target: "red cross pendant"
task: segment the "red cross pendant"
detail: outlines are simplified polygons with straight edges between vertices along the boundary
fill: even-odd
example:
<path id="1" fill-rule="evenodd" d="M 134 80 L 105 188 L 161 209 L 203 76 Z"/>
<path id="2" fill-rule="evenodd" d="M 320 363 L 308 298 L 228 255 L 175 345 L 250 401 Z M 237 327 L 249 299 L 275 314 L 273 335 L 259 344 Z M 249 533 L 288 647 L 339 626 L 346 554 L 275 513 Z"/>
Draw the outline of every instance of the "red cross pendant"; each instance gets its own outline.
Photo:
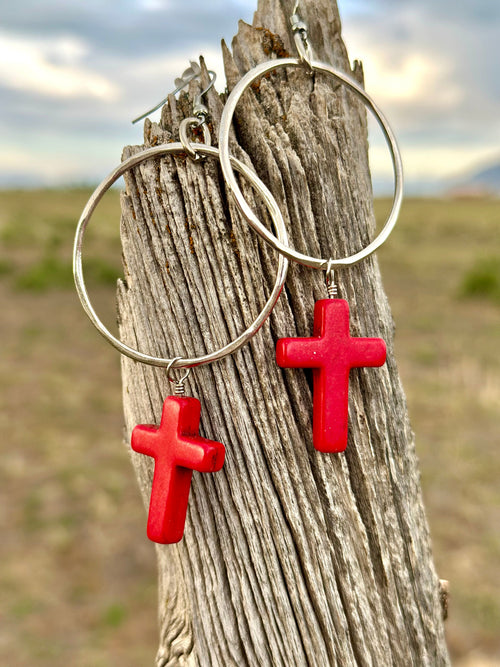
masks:
<path id="1" fill-rule="evenodd" d="M 278 340 L 276 352 L 278 366 L 289 368 L 313 368 L 313 443 L 315 448 L 322 452 L 343 452 L 347 446 L 349 370 L 354 367 L 374 367 L 383 365 L 386 359 L 386 344 L 381 338 L 358 338 L 350 336 L 349 323 L 349 305 L 344 299 L 322 299 L 315 303 L 313 338 L 286 338 Z"/>
<path id="2" fill-rule="evenodd" d="M 164 403 L 160 427 L 152 425 L 138 425 L 133 429 L 131 444 L 133 451 L 153 457 L 155 464 L 147 527 L 147 534 L 150 540 L 163 544 L 179 542 L 183 535 L 193 469 L 199 472 L 216 472 L 222 468 L 225 456 L 225 448 L 221 443 L 202 438 L 198 434 L 200 415 L 200 403 L 197 398 L 181 396 L 168 396 Z"/>

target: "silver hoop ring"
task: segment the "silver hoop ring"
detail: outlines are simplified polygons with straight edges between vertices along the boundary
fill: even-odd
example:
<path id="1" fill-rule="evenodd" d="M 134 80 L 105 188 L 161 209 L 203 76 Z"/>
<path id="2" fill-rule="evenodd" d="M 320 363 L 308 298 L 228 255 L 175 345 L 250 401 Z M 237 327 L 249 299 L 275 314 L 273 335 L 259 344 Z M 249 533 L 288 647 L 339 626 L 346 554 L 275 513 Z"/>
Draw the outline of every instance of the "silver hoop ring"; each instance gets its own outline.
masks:
<path id="1" fill-rule="evenodd" d="M 174 368 L 190 367 L 208 363 L 218 360 L 229 354 L 233 353 L 246 343 L 260 328 L 272 310 L 280 294 L 286 278 L 288 261 L 280 255 L 275 283 L 272 292 L 263 309 L 251 325 L 233 341 L 218 350 L 198 357 L 178 359 L 170 359 L 148 355 L 128 346 L 115 337 L 100 320 L 91 303 L 83 277 L 82 254 L 84 235 L 93 213 L 102 197 L 115 181 L 130 169 L 150 159 L 167 154 L 185 154 L 184 146 L 180 143 L 171 143 L 144 150 L 125 160 L 104 179 L 96 189 L 85 206 L 77 226 L 73 251 L 73 269 L 76 289 L 84 310 L 98 331 L 121 353 L 137 361 L 155 366 Z M 287 237 L 285 225 L 280 211 L 271 193 L 254 172 L 236 158 L 231 157 L 231 163 L 237 171 L 245 177 L 259 193 L 268 209 L 279 238 L 286 243 Z M 195 147 L 198 154 L 219 158 L 219 149 L 196 142 Z"/>
<path id="2" fill-rule="evenodd" d="M 403 197 L 403 172 L 401 156 L 395 136 L 382 112 L 356 81 L 326 64 L 319 61 L 307 62 L 308 69 L 330 75 L 343 84 L 353 93 L 362 100 L 374 115 L 383 133 L 389 147 L 394 173 L 394 191 L 392 208 L 383 228 L 375 239 L 362 250 L 348 257 L 337 259 L 323 259 L 305 255 L 291 248 L 287 244 L 282 242 L 260 222 L 244 198 L 235 177 L 229 152 L 229 133 L 235 108 L 243 93 L 255 80 L 279 67 L 305 67 L 301 58 L 284 58 L 259 64 L 247 73 L 235 86 L 227 100 L 221 118 L 219 139 L 220 163 L 229 190 L 233 196 L 238 207 L 252 228 L 266 241 L 283 255 L 289 259 L 309 267 L 318 269 L 337 268 L 353 265 L 367 257 L 383 244 L 390 234 L 396 223 Z"/>

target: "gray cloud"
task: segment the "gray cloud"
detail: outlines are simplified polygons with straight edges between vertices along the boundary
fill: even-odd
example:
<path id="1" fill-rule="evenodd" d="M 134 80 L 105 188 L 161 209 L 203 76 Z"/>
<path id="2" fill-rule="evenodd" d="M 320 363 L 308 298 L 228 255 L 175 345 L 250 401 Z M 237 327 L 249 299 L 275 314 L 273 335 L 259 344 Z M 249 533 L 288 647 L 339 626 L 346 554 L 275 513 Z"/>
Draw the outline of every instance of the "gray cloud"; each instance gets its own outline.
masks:
<path id="1" fill-rule="evenodd" d="M 115 162 L 123 144 L 141 142 L 141 129 L 130 126 L 130 119 L 166 95 L 173 80 L 188 64 L 188 60 L 207 53 L 214 59 L 222 36 L 229 40 L 236 31 L 239 17 L 251 21 L 257 0 L 220 0 L 185 2 L 178 0 L 53 0 L 17 0 L 2 7 L 1 34 L 36 48 L 48 71 L 45 88 L 27 77 L 25 85 L 0 78 L 0 131 L 7 156 L 3 164 L 13 156 L 12 174 L 22 181 L 22 157 L 32 145 L 33 160 L 24 167 L 32 183 L 36 178 L 57 181 L 57 169 L 44 176 L 40 154 L 52 145 L 59 160 L 65 148 L 81 161 L 81 178 L 100 178 Z M 416 147 L 497 145 L 500 153 L 500 81 L 495 54 L 500 30 L 500 8 L 497 0 L 338 0 L 346 29 L 348 51 L 353 59 L 361 55 L 367 65 L 373 58 L 395 71 L 411 53 L 420 54 L 443 72 L 427 84 L 419 98 L 391 100 L 384 109 L 395 125 L 402 144 L 410 150 Z M 88 76 L 87 87 L 67 94 L 51 87 L 50 67 L 69 76 Z M 363 53 L 356 53 L 349 43 L 349 35 L 355 32 Z M 99 84 L 108 82 L 111 92 L 99 92 Z M 5 168 L 0 174 L 0 185 L 9 181 Z M 89 150 L 101 146 L 94 159 Z M 451 102 L 443 97 L 449 87 Z"/>
<path id="2" fill-rule="evenodd" d="M 248 10 L 250 3 L 222 0 L 183 2 L 165 2 L 156 9 L 145 9 L 144 3 L 128 0 L 119 3 L 106 1 L 61 0 L 41 3 L 34 0 L 22 0 L 10 3 L 2 11 L 2 27 L 9 31 L 26 35 L 53 37 L 69 35 L 77 35 L 88 43 L 96 60 L 108 53 L 127 58 L 139 52 L 143 56 L 165 51 L 171 52 L 180 47 L 185 47 L 209 40 L 217 43 L 224 34 L 235 28 L 243 13 L 248 20 L 251 14 Z M 247 10 L 243 11 L 246 4 Z"/>
<path id="3" fill-rule="evenodd" d="M 371 13 L 376 14 L 383 13 L 408 7 L 436 16 L 445 17 L 451 21 L 459 21 L 475 19 L 483 21 L 498 21 L 498 0 L 460 0 L 460 2 L 453 0 L 421 0 L 417 3 L 413 0 L 375 0 L 352 0 L 349 4 L 351 11 L 361 14 Z"/>
<path id="4" fill-rule="evenodd" d="M 0 171 L 0 185 L 22 182 L 24 172 L 28 183 L 56 183 L 58 179 L 96 180 L 106 173 L 117 160 L 124 144 L 142 142 L 142 128 L 131 126 L 131 118 L 148 108 L 168 93 L 175 76 L 180 75 L 191 59 L 205 53 L 218 53 L 221 37 L 230 39 L 236 31 L 239 17 L 250 21 L 254 7 L 251 0 L 219 0 L 187 2 L 124 0 L 119 3 L 109 0 L 54 0 L 41 3 L 36 0 L 17 0 L 3 5 L 0 29 L 0 46 L 13 63 L 0 71 L 0 143 L 3 167 Z M 42 86 L 35 72 L 17 72 L 14 78 L 8 72 L 17 67 L 13 47 L 22 54 L 27 51 L 33 60 L 33 69 L 40 68 L 47 79 Z M 40 156 L 47 154 L 47 167 L 51 160 L 60 160 L 66 146 L 68 161 L 81 159 L 81 177 L 62 167 L 46 168 Z M 87 89 L 65 93 L 62 89 L 74 73 L 75 78 L 88 76 Z M 88 87 L 97 87 L 108 82 L 115 94 L 89 94 Z M 87 146 L 102 147 L 92 158 Z"/>
<path id="5" fill-rule="evenodd" d="M 441 132 L 448 141 L 457 140 L 474 141 L 481 136 L 485 138 L 489 132 L 493 141 L 500 142 L 500 79 L 498 75 L 498 40 L 500 33 L 500 8 L 498 0 L 467 0 L 459 2 L 454 0 L 383 0 L 367 2 L 363 0 L 353 3 L 346 14 L 346 25 L 359 33 L 366 48 L 365 60 L 369 61 L 371 53 L 383 52 L 387 63 L 402 62 L 411 52 L 422 54 L 437 67 L 447 71 L 441 82 L 462 92 L 445 113 L 434 97 L 431 85 L 417 102 L 407 107 L 402 104 L 398 121 L 406 133 L 416 132 L 416 125 L 420 126 L 420 135 Z"/>

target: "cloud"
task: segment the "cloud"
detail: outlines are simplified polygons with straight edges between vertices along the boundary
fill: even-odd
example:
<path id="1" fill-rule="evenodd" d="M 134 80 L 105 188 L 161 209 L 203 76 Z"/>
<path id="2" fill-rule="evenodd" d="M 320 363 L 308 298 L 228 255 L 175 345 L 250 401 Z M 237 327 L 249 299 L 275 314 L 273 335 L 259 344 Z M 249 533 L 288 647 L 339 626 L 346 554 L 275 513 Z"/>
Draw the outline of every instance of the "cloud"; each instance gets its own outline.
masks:
<path id="1" fill-rule="evenodd" d="M 230 30 L 236 29 L 238 18 L 250 19 L 255 3 L 251 0 L 213 0 L 209 2 L 198 0 L 188 2 L 152 0 L 123 0 L 119 3 L 108 0 L 51 0 L 41 3 L 36 0 L 19 0 L 8 4 L 2 11 L 2 24 L 5 30 L 35 37 L 41 34 L 49 36 L 68 35 L 78 35 L 101 55 L 107 53 L 123 56 L 127 62 L 132 55 L 139 53 L 143 55 L 166 52 L 170 53 L 212 40 L 216 44 Z"/>
<path id="2" fill-rule="evenodd" d="M 448 96 L 452 91 L 456 110 L 467 109 L 465 115 L 469 115 L 473 104 L 484 109 L 484 102 L 488 100 L 497 108 L 500 97 L 500 82 L 496 74 L 497 63 L 491 54 L 495 53 L 500 31 L 500 8 L 497 1 L 485 0 L 454 2 L 447 0 L 436 2 L 428 0 L 379 0 L 368 5 L 363 2 L 348 3 L 340 1 L 340 7 L 345 9 L 344 26 L 344 35 L 351 58 L 362 58 L 368 75 L 373 62 L 378 82 L 385 78 L 389 81 L 395 69 L 399 69 L 401 76 L 401 100 L 407 87 L 405 75 L 409 73 L 412 80 L 426 71 L 432 75 L 427 87 L 420 85 L 420 98 L 439 104 L 441 100 L 433 83 L 437 83 L 439 90 L 445 89 Z M 404 72 L 405 66 L 410 62 L 421 64 L 409 72 Z"/>
<path id="3" fill-rule="evenodd" d="M 427 98 L 432 101 L 432 106 L 445 110 L 454 107 L 461 102 L 464 96 L 464 91 L 450 78 L 451 64 L 445 61 L 435 62 L 428 55 L 414 51 L 401 56 L 396 61 L 382 53 L 374 53 L 370 59 L 364 63 L 365 82 L 370 94 L 378 100 L 380 104 L 388 103 L 407 108 L 412 105 L 422 106 L 422 102 Z"/>
<path id="4" fill-rule="evenodd" d="M 417 3 L 413 0 L 377 0 L 376 4 L 365 0 L 358 0 L 354 4 L 366 9 L 368 4 L 375 4 L 378 11 L 388 15 L 396 11 L 409 8 L 413 11 L 417 8 L 427 15 L 432 16 L 437 20 L 471 26 L 480 26 L 494 22 L 498 22 L 498 0 L 463 0 L 459 3 L 455 0 L 441 0 L 437 2 L 433 0 L 421 0 Z"/>
<path id="5" fill-rule="evenodd" d="M 0 184 L 6 182 L 5 164 L 21 176 L 23 168 L 34 178 L 87 180 L 100 178 L 117 161 L 123 144 L 142 142 L 142 129 L 129 121 L 163 98 L 191 60 L 205 54 L 208 65 L 222 75 L 220 37 L 231 40 L 240 17 L 250 22 L 258 0 L 220 0 L 183 2 L 176 0 L 44 0 L 17 0 L 3 3 L 0 37 L 0 94 L 2 101 L 0 128 L 4 170 L 0 175 Z M 497 73 L 496 51 L 500 26 L 500 7 L 497 0 L 339 0 L 347 47 L 351 57 L 363 59 L 367 90 L 387 115 L 403 147 L 407 175 L 417 180 L 426 169 L 435 179 L 451 170 L 465 169 L 467 160 L 474 161 L 488 150 L 500 150 L 500 78 Z M 385 147 L 379 136 L 373 135 L 374 160 L 382 171 Z M 16 152 L 13 137 L 23 137 Z"/>
<path id="6" fill-rule="evenodd" d="M 407 173 L 415 178 L 426 171 L 438 178 L 458 169 L 466 169 L 489 151 L 500 153 L 500 80 L 497 73 L 497 59 L 491 56 L 496 53 L 500 26 L 500 7 L 497 0 L 439 0 L 369 0 L 340 0 L 339 4 L 343 19 L 344 37 L 350 57 L 362 59 L 364 65 L 366 88 L 388 116 L 404 149 Z M 377 137 L 374 143 L 378 147 L 381 143 Z"/>
<path id="7" fill-rule="evenodd" d="M 63 182 L 95 182 L 104 176 L 119 159 L 123 145 L 142 143 L 142 125 L 132 126 L 130 120 L 152 106 L 172 90 L 174 80 L 188 65 L 190 60 L 204 54 L 210 67 L 222 75 L 222 61 L 219 44 L 221 34 L 231 37 L 242 9 L 237 2 L 214 2 L 219 11 L 211 13 L 210 3 L 144 2 L 125 0 L 119 4 L 104 0 L 74 0 L 70 3 L 57 0 L 42 3 L 32 0 L 17 0 L 2 7 L 2 27 L 0 31 L 0 96 L 2 100 L 2 113 L 0 117 L 0 145 L 2 149 L 0 187 L 15 183 L 25 183 L 55 184 L 58 178 Z"/>
<path id="8" fill-rule="evenodd" d="M 82 40 L 71 37 L 61 37 L 57 39 L 29 39 L 19 36 L 13 36 L 0 32 L 0 85 L 11 88 L 28 91 L 32 94 L 54 97 L 87 98 L 92 97 L 115 101 L 119 95 L 118 87 L 104 76 L 83 66 L 82 61 L 89 49 Z"/>

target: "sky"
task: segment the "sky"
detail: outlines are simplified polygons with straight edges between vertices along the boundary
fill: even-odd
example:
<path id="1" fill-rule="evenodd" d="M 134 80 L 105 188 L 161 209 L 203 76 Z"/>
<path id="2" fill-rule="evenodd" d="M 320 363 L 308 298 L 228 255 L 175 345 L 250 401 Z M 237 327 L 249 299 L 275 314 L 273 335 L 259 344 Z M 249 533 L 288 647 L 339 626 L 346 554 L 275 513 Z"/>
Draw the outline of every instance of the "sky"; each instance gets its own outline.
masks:
<path id="1" fill-rule="evenodd" d="M 18 0 L 3 3 L 0 12 L 0 186 L 49 186 L 97 183 L 119 162 L 122 146 L 142 142 L 142 125 L 132 126 L 130 120 L 158 102 L 173 88 L 173 81 L 200 53 L 219 74 L 218 90 L 224 87 L 220 50 L 220 38 L 230 43 L 239 18 L 251 22 L 257 0 L 213 0 L 209 2 L 170 0 Z M 449 180 L 485 165 L 500 162 L 500 79 L 498 75 L 500 31 L 500 3 L 496 0 L 338 0 L 344 36 L 350 58 L 363 60 L 366 89 L 389 119 L 402 148 L 408 192 L 433 193 Z M 382 139 L 373 134 L 371 159 L 374 181 L 390 181 L 390 165 Z M 304 16 L 314 0 L 302 0 Z"/>

